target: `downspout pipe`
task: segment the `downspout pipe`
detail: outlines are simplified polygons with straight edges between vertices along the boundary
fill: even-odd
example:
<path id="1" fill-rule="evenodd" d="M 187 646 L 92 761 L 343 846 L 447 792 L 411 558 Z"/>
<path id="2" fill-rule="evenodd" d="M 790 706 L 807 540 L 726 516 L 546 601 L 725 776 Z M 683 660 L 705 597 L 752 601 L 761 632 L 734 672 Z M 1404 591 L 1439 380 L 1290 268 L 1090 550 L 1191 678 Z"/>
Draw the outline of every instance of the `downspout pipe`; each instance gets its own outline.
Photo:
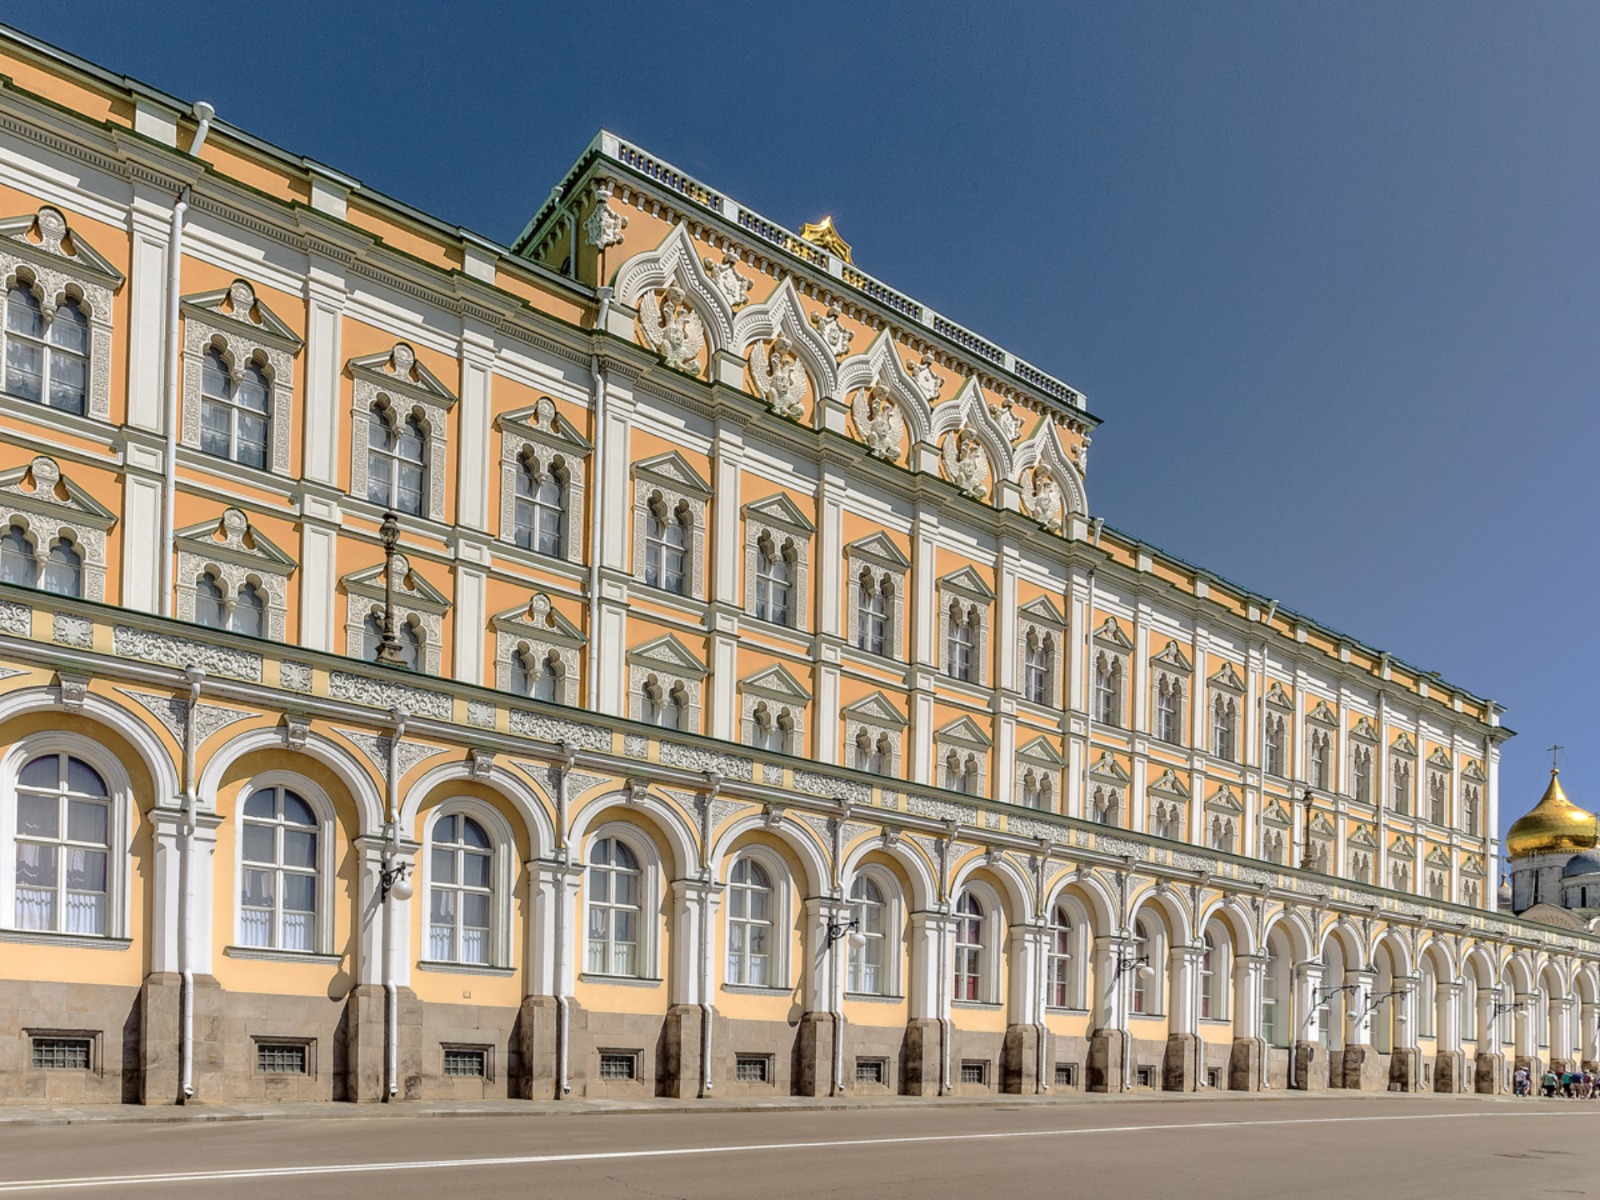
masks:
<path id="1" fill-rule="evenodd" d="M 396 980 L 396 964 L 399 950 L 395 925 L 395 870 L 399 844 L 398 807 L 400 745 L 406 726 L 407 715 L 403 709 L 393 709 L 390 714 L 392 726 L 387 767 L 386 822 L 387 832 L 382 886 L 383 924 L 383 982 L 386 1012 L 386 1099 L 395 1100 L 399 1094 L 398 1033 L 398 986 Z"/>
<path id="2" fill-rule="evenodd" d="M 1266 755 L 1266 725 L 1268 682 L 1268 664 L 1270 628 L 1278 608 L 1278 601 L 1270 600 L 1262 622 L 1268 627 L 1268 633 L 1263 636 L 1261 673 L 1260 720 L 1260 740 L 1258 746 L 1261 785 L 1258 797 L 1258 811 L 1264 812 L 1267 768 Z M 1259 1072 L 1259 1087 L 1265 1091 L 1269 1084 L 1269 1053 L 1262 1037 Z M 1263 994 L 1267 984 L 1264 972 L 1260 977 L 1260 989 Z M 1259 1013 L 1264 995 L 1258 994 L 1255 998 Z M 1291 1045 L 1291 1064 L 1289 1069 L 1292 1077 L 1293 1049 Z M 1263 945 L 1263 955 L 1267 951 Z"/>
<path id="3" fill-rule="evenodd" d="M 591 459 L 591 478 L 588 493 L 591 498 L 589 564 L 587 584 L 588 616 L 588 633 L 586 681 L 587 705 L 590 712 L 599 712 L 600 683 L 597 659 L 599 607 L 604 524 L 604 479 L 606 460 L 606 401 L 607 393 L 605 367 L 600 355 L 591 355 L 592 394 L 594 414 L 594 444 Z M 611 303 L 611 289 L 603 287 L 600 291 L 600 307 L 597 327 L 603 329 Z"/>
<path id="4" fill-rule="evenodd" d="M 720 793 L 723 777 L 717 772 L 707 772 L 708 788 L 702 815 L 701 842 L 701 872 L 705 885 L 700 906 L 699 986 L 701 1015 L 700 1098 L 710 1098 L 713 1091 L 712 1062 L 712 1044 L 715 1011 L 711 991 L 711 941 L 713 933 L 711 914 L 711 885 L 710 856 L 714 805 Z"/>
<path id="5" fill-rule="evenodd" d="M 191 189 L 186 186 L 179 195 L 172 211 L 169 235 L 169 254 L 164 337 L 165 391 L 164 420 L 165 443 L 163 488 L 162 539 L 158 576 L 160 589 L 158 611 L 169 618 L 175 615 L 174 564 L 178 429 L 181 422 L 179 382 L 181 378 L 179 324 L 183 239 Z M 198 100 L 191 109 L 197 125 L 187 153 L 197 158 L 206 140 L 215 111 L 211 104 Z"/>
<path id="6" fill-rule="evenodd" d="M 181 986 L 180 1060 L 182 1100 L 186 1102 L 195 1095 L 194 1076 L 194 977 L 191 945 L 193 922 L 193 845 L 197 818 L 196 771 L 197 725 L 196 712 L 205 672 L 197 666 L 189 666 L 185 671 L 188 687 L 183 746 L 183 815 L 179 856 L 180 882 L 178 916 L 178 946 Z"/>
<path id="7" fill-rule="evenodd" d="M 565 873 L 567 858 L 567 813 L 570 797 L 569 778 L 577 757 L 577 746 L 563 742 L 563 758 L 556 798 L 557 804 L 556 857 L 562 874 L 557 883 L 558 901 L 553 930 L 554 982 L 556 1009 L 557 1099 L 565 1098 L 571 1093 L 569 1060 L 570 1024 L 569 998 L 566 993 L 568 897 L 567 880 Z"/>

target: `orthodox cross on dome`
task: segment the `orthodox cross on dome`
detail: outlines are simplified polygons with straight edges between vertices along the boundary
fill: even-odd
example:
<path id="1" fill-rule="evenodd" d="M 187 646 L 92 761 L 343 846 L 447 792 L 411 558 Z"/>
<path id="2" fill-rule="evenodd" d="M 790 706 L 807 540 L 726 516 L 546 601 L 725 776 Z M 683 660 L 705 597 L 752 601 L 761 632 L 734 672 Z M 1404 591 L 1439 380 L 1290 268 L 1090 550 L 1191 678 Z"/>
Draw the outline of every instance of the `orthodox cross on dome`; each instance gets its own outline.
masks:
<path id="1" fill-rule="evenodd" d="M 1552 772 L 1559 772 L 1559 753 L 1566 748 L 1562 745 L 1556 744 L 1548 748 L 1552 755 Z"/>

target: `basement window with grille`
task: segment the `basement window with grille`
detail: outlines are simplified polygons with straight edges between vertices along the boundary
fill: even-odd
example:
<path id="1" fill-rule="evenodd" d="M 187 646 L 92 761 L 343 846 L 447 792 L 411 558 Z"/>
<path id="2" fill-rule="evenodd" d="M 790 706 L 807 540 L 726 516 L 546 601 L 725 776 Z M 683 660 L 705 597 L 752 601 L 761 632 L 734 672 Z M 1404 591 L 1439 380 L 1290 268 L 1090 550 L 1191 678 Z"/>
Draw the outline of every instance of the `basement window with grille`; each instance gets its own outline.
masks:
<path id="1" fill-rule="evenodd" d="M 443 1053 L 443 1074 L 447 1077 L 472 1078 L 485 1078 L 487 1074 L 487 1053 L 483 1048 L 445 1047 Z"/>
<path id="2" fill-rule="evenodd" d="M 882 1086 L 887 1082 L 887 1060 L 880 1058 L 857 1059 L 855 1065 L 855 1077 L 858 1084 Z"/>
<path id="3" fill-rule="evenodd" d="M 771 1057 L 763 1055 L 736 1055 L 736 1081 L 744 1083 L 766 1083 L 770 1081 L 771 1073 Z"/>
<path id="4" fill-rule="evenodd" d="M 630 1081 L 638 1078 L 638 1052 L 601 1052 L 599 1064 L 599 1079 L 611 1081 Z"/>
<path id="5" fill-rule="evenodd" d="M 1054 1067 L 1054 1086 L 1065 1088 L 1076 1088 L 1078 1079 L 1077 1072 L 1077 1064 L 1057 1063 Z"/>
<path id="6" fill-rule="evenodd" d="M 1136 1086 L 1142 1088 L 1154 1088 L 1155 1068 L 1151 1066 L 1143 1066 L 1136 1069 L 1135 1078 Z"/>
<path id="7" fill-rule="evenodd" d="M 963 1060 L 960 1066 L 960 1084 L 987 1085 L 989 1072 L 989 1063 L 985 1060 Z"/>
<path id="8" fill-rule="evenodd" d="M 302 1043 L 259 1042 L 257 1046 L 257 1073 L 268 1075 L 307 1075 L 309 1061 L 308 1046 Z"/>
<path id="9" fill-rule="evenodd" d="M 55 1070 L 88 1070 L 92 1068 L 93 1054 L 93 1039 L 85 1037 L 36 1036 L 32 1040 L 32 1067 L 36 1069 Z"/>

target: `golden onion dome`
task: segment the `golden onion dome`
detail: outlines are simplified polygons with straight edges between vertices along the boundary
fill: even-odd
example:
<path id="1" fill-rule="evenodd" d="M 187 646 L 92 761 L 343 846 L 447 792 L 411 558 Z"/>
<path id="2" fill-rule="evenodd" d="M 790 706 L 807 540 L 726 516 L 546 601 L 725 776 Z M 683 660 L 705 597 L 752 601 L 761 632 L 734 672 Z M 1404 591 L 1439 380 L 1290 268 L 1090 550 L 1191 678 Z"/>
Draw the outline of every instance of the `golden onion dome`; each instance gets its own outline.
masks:
<path id="1" fill-rule="evenodd" d="M 1559 770 L 1552 770 L 1551 781 L 1544 795 L 1533 809 L 1514 823 L 1508 832 L 1505 845 L 1509 856 L 1514 859 L 1547 853 L 1574 852 L 1594 848 L 1600 839 L 1600 826 L 1595 815 L 1573 804 L 1567 797 L 1559 782 Z"/>

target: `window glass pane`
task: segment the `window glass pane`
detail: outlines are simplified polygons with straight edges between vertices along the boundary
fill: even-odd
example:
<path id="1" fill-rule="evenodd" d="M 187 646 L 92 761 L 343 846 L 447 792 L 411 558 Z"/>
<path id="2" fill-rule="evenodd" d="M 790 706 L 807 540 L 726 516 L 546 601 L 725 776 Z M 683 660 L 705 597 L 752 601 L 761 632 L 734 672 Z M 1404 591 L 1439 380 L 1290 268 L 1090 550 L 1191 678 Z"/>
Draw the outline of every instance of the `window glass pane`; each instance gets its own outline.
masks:
<path id="1" fill-rule="evenodd" d="M 283 865 L 292 867 L 313 868 L 316 864 L 316 833 L 290 829 L 286 829 L 283 834 Z"/>
<path id="2" fill-rule="evenodd" d="M 75 549 L 63 540 L 58 540 L 51 548 L 41 583 L 43 590 L 55 595 L 77 597 L 81 595 L 81 558 Z"/>
<path id="3" fill-rule="evenodd" d="M 195 619 L 198 624 L 210 628 L 221 628 L 224 619 L 221 588 L 209 574 L 197 578 L 195 588 Z"/>
<path id="4" fill-rule="evenodd" d="M 266 413 L 268 404 L 269 386 L 264 373 L 252 363 L 245 370 L 235 396 L 235 402 L 242 407 L 260 413 Z"/>
<path id="5" fill-rule="evenodd" d="M 283 878 L 283 909 L 301 912 L 315 912 L 315 887 L 316 879 L 314 875 L 285 874 Z"/>
<path id="6" fill-rule="evenodd" d="M 315 826 L 316 822 L 314 811 L 304 799 L 294 792 L 286 790 L 282 794 L 282 817 L 285 822 L 306 826 Z"/>
<path id="7" fill-rule="evenodd" d="M 243 872 L 243 882 L 241 893 L 243 904 L 250 907 L 270 907 L 273 902 L 272 873 L 265 871 L 248 869 Z"/>
<path id="8" fill-rule="evenodd" d="M 266 464 L 267 434 L 268 428 L 266 419 L 246 412 L 239 412 L 237 416 L 237 435 L 236 458 L 241 464 L 264 470 Z"/>
<path id="9" fill-rule="evenodd" d="M 422 498 L 423 472 L 420 466 L 402 463 L 398 466 L 395 505 L 401 510 L 412 515 L 422 515 Z"/>
<path id="10" fill-rule="evenodd" d="M 19 783 L 24 787 L 55 790 L 58 786 L 60 777 L 60 758 L 53 754 L 31 760 L 22 769 L 19 775 Z"/>
<path id="11" fill-rule="evenodd" d="M 463 856 L 463 882 L 466 886 L 486 888 L 490 887 L 490 857 L 485 855 L 468 854 Z"/>
<path id="12" fill-rule="evenodd" d="M 490 841 L 486 832 L 478 822 L 470 818 L 463 817 L 461 821 L 461 840 L 465 845 L 482 849 L 490 849 Z"/>
<path id="13" fill-rule="evenodd" d="M 389 476 L 389 460 L 385 455 L 374 450 L 368 453 L 368 499 L 373 503 L 387 507 L 391 501 L 391 492 Z"/>
<path id="14" fill-rule="evenodd" d="M 76 303 L 69 302 L 58 306 L 50 327 L 50 341 L 54 346 L 77 355 L 86 355 L 88 348 L 88 321 L 80 307 Z"/>
<path id="15" fill-rule="evenodd" d="M 41 348 L 16 338 L 8 338 L 6 348 L 6 390 L 12 394 L 30 401 L 37 402 L 42 398 L 43 353 Z"/>
<path id="16" fill-rule="evenodd" d="M 275 862 L 275 843 L 274 830 L 270 827 L 247 824 L 244 826 L 242 852 L 244 860 L 249 862 L 270 863 Z"/>
<path id="17" fill-rule="evenodd" d="M 6 318 L 8 331 L 36 338 L 43 337 L 43 313 L 38 301 L 27 287 L 15 286 L 8 293 Z"/>
<path id="18" fill-rule="evenodd" d="M 80 891 L 104 892 L 106 885 L 107 856 L 104 852 L 68 849 L 64 851 L 67 870 L 66 884 L 69 889 Z"/>
<path id="19" fill-rule="evenodd" d="M 432 850 L 432 873 L 434 881 L 441 884 L 452 884 L 456 883 L 455 870 L 456 853 L 452 850 L 436 847 Z"/>
<path id="20" fill-rule="evenodd" d="M 57 847 L 27 843 L 17 843 L 17 856 L 16 881 L 18 889 L 26 887 L 53 888 L 56 883 Z"/>
<path id="21" fill-rule="evenodd" d="M 264 602 L 254 585 L 247 584 L 239 590 L 231 623 L 234 632 L 251 636 L 262 636 L 264 623 Z"/>
<path id="22" fill-rule="evenodd" d="M 37 565 L 32 549 L 22 531 L 13 526 L 0 535 L 0 581 L 30 587 L 35 586 L 37 579 Z"/>
<path id="23" fill-rule="evenodd" d="M 464 926 L 476 928 L 487 928 L 489 923 L 489 896 L 479 893 L 463 893 L 461 899 L 462 922 Z"/>
<path id="24" fill-rule="evenodd" d="M 232 381 L 220 354 L 214 347 L 207 350 L 202 360 L 201 387 L 203 395 L 225 399 L 230 398 L 232 391 Z"/>
<path id="25" fill-rule="evenodd" d="M 269 788 L 262 788 L 252 793 L 245 803 L 244 814 L 249 817 L 271 818 L 275 816 L 276 795 L 274 790 Z"/>
<path id="26" fill-rule="evenodd" d="M 430 921 L 439 924 L 453 925 L 455 920 L 456 903 L 459 893 L 445 888 L 432 888 L 431 892 Z"/>
<path id="27" fill-rule="evenodd" d="M 99 845 L 108 845 L 109 807 L 105 804 L 92 801 L 70 800 L 68 806 L 68 840 Z"/>
<path id="28" fill-rule="evenodd" d="M 59 804 L 55 796 L 36 796 L 23 794 L 18 797 L 17 831 L 20 836 L 58 837 Z"/>
<path id="29" fill-rule="evenodd" d="M 87 386 L 87 359 L 66 351 L 55 351 L 51 361 L 49 406 L 59 410 L 81 414 L 84 410 Z"/>

